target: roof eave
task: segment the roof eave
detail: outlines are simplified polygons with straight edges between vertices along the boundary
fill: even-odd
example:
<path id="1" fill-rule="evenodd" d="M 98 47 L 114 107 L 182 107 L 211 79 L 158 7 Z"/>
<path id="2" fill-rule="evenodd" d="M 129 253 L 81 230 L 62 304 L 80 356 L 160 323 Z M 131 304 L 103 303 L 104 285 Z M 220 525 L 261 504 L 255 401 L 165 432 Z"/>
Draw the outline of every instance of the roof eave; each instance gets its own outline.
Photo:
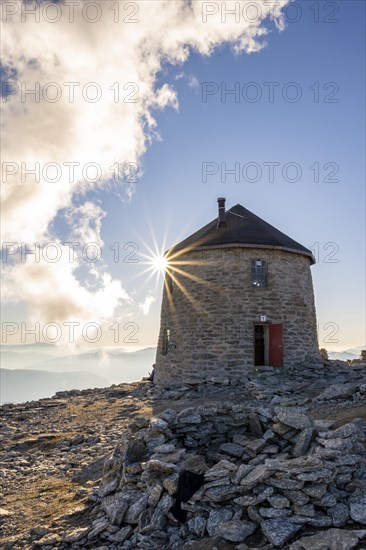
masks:
<path id="1" fill-rule="evenodd" d="M 176 252 L 178 256 L 196 250 L 201 250 L 219 248 L 251 248 L 269 250 L 279 250 L 287 252 L 299 254 L 307 257 L 310 261 L 310 265 L 314 265 L 316 262 L 314 255 L 312 254 L 310 250 L 301 250 L 290 247 L 270 245 L 266 245 L 241 243 L 234 243 L 212 244 L 201 244 L 198 242 L 185 247 L 173 246 L 167 250 L 164 254 L 164 256 L 168 256 Z"/>

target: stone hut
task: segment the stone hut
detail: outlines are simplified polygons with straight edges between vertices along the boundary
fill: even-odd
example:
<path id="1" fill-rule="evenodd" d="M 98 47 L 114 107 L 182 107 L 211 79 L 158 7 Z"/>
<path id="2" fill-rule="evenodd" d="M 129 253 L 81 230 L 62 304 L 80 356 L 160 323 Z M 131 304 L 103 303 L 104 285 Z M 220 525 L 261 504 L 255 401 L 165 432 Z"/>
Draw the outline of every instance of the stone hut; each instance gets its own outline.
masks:
<path id="1" fill-rule="evenodd" d="M 218 217 L 165 253 L 167 264 L 161 311 L 161 324 L 155 366 L 155 383 L 167 386 L 208 381 L 244 382 L 246 371 L 254 367 L 269 366 L 280 368 L 308 363 L 321 364 L 318 346 L 313 287 L 310 267 L 315 261 L 312 252 L 239 204 L 226 211 L 224 198 L 218 198 Z"/>

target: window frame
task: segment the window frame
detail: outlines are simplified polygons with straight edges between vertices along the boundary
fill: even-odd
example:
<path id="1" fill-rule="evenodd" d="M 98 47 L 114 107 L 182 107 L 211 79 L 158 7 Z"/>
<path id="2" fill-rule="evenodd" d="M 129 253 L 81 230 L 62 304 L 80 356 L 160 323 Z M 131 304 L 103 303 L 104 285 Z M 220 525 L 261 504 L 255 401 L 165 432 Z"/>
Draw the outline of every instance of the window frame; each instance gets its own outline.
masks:
<path id="1" fill-rule="evenodd" d="M 251 288 L 268 288 L 268 262 L 260 258 L 255 258 L 251 260 L 251 272 L 250 270 L 251 278 Z M 260 284 L 255 284 L 257 282 Z"/>
<path id="2" fill-rule="evenodd" d="M 171 339 L 171 330 L 168 328 L 164 328 L 163 333 L 162 348 L 162 352 L 161 350 L 162 355 L 167 355 L 169 351 L 169 346 Z"/>

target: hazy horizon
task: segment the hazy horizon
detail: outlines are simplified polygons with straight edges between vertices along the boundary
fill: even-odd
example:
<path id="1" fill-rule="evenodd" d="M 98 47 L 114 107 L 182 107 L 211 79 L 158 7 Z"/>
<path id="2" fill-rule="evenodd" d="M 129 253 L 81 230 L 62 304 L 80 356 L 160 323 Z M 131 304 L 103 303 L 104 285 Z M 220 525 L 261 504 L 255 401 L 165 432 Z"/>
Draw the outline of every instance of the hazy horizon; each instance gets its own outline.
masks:
<path id="1" fill-rule="evenodd" d="M 93 350 L 74 350 L 74 353 L 60 353 L 56 346 L 48 344 L 26 344 L 22 345 L 4 345 L 1 350 L 0 389 L 0 404 L 9 403 L 19 403 L 53 396 L 58 391 L 65 391 L 73 389 L 86 389 L 107 387 L 113 384 L 126 383 L 140 380 L 151 373 L 155 357 L 156 348 L 151 347 L 134 350 L 128 350 L 121 348 L 101 348 Z M 329 358 L 345 361 L 349 359 L 358 359 L 360 349 L 366 349 L 366 345 L 339 352 L 329 352 Z M 22 347 L 26 348 L 19 352 Z"/>

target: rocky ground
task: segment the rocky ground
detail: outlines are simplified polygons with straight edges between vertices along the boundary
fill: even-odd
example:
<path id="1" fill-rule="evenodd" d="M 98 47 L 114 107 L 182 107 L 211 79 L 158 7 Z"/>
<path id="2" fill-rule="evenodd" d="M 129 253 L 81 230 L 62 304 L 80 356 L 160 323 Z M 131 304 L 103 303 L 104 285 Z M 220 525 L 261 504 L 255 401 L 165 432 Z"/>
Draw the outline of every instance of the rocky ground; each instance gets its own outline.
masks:
<path id="1" fill-rule="evenodd" d="M 177 389 L 160 390 L 147 381 L 92 390 L 61 392 L 51 399 L 1 407 L 0 481 L 2 486 L 0 547 L 5 548 L 60 548 L 131 549 L 135 548 L 160 549 L 188 548 L 203 549 L 289 548 L 296 550 L 366 548 L 366 470 L 365 433 L 366 401 L 365 366 L 331 362 L 323 368 L 311 367 L 288 371 L 266 368 L 250 372 L 247 383 L 232 387 L 227 380 Z M 172 514 L 177 496 L 179 474 L 189 471 L 204 476 L 203 486 L 181 506 L 187 514 L 187 520 L 178 522 Z"/>

